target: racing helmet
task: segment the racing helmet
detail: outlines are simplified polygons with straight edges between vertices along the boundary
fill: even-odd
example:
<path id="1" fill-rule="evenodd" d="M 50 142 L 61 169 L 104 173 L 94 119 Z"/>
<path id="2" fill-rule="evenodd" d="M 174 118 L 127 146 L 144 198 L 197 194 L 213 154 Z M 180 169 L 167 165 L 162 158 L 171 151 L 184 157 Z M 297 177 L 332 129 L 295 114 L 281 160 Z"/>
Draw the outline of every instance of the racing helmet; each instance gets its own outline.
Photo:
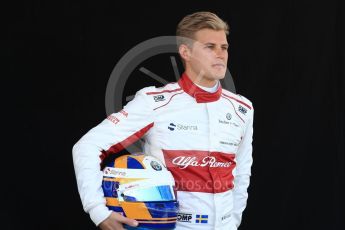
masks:
<path id="1" fill-rule="evenodd" d="M 176 195 L 174 179 L 172 175 L 159 160 L 151 156 L 142 154 L 133 154 L 129 155 L 122 155 L 105 164 L 103 171 L 103 178 L 102 187 L 108 208 L 113 211 L 121 214 L 129 218 L 137 220 L 139 224 L 136 228 L 127 225 L 123 226 L 127 229 L 158 229 L 156 230 L 174 229 L 176 225 L 178 206 Z"/>

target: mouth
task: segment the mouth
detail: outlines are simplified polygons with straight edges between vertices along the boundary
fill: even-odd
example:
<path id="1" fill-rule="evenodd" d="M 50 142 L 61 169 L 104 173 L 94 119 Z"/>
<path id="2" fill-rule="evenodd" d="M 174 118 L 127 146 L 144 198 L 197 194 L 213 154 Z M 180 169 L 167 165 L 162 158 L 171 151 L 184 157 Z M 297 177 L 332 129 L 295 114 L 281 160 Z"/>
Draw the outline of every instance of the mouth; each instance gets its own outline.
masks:
<path id="1" fill-rule="evenodd" d="M 219 68 L 225 68 L 225 65 L 221 63 L 216 63 L 218 64 L 213 64 L 212 67 Z"/>

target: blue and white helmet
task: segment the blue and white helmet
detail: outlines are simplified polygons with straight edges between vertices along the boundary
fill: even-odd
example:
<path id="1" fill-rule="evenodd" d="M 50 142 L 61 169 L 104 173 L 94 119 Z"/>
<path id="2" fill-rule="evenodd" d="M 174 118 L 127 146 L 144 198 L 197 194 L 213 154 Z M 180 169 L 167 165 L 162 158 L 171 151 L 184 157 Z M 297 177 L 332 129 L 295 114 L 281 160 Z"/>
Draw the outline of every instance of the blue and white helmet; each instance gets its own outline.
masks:
<path id="1" fill-rule="evenodd" d="M 134 228 L 126 226 L 127 229 L 174 229 L 176 225 L 178 206 L 175 189 L 175 184 L 173 176 L 159 160 L 151 156 L 140 154 L 135 155 L 124 155 L 119 157 L 107 164 L 103 171 L 103 182 L 102 186 L 106 200 L 108 208 L 127 217 L 138 221 L 139 226 Z"/>

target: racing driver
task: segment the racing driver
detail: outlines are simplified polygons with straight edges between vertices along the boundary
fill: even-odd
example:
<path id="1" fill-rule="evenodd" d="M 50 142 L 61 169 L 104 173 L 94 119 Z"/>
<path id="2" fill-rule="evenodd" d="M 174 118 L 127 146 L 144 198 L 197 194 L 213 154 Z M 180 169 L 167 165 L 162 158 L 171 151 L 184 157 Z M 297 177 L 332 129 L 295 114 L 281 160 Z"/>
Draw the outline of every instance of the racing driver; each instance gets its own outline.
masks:
<path id="1" fill-rule="evenodd" d="M 119 152 L 141 138 L 145 141 L 142 151 L 161 160 L 174 176 L 180 206 L 177 221 L 177 229 L 217 229 L 236 230 L 241 223 L 242 213 L 246 206 L 251 172 L 252 158 L 253 110 L 251 102 L 246 98 L 223 89 L 219 80 L 225 77 L 228 57 L 228 25 L 215 14 L 208 12 L 196 12 L 183 18 L 177 28 L 178 50 L 183 62 L 185 70 L 178 82 L 168 84 L 160 88 L 152 87 L 143 88 L 136 93 L 135 98 L 120 111 L 109 115 L 106 119 L 83 136 L 73 147 L 73 158 L 79 193 L 84 209 L 90 216 L 93 222 L 103 230 L 114 230 L 123 229 L 123 223 L 134 227 L 138 225 L 137 221 L 108 210 L 101 186 L 103 173 L 100 169 L 100 163 L 108 156 Z"/>

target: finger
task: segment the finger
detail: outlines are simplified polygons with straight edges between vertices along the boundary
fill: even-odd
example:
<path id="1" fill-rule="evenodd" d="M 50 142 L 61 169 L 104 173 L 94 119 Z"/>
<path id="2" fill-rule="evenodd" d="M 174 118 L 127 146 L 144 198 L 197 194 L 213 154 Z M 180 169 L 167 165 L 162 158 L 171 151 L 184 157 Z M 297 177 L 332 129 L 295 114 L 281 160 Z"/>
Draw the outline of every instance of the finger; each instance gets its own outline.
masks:
<path id="1" fill-rule="evenodd" d="M 134 227 L 138 226 L 139 223 L 135 220 L 133 219 L 127 218 L 119 214 L 116 215 L 118 215 L 117 220 L 120 222 L 128 225 Z"/>
<path id="2" fill-rule="evenodd" d="M 107 219 L 100 223 L 99 228 L 102 230 L 126 230 L 123 227 L 122 223 L 117 219 L 122 216 L 114 212 L 112 212 L 110 216 Z"/>
<path id="3" fill-rule="evenodd" d="M 111 223 L 107 223 L 99 225 L 99 228 L 102 230 L 125 230 L 122 225 L 122 224 L 114 222 L 109 222 Z"/>

